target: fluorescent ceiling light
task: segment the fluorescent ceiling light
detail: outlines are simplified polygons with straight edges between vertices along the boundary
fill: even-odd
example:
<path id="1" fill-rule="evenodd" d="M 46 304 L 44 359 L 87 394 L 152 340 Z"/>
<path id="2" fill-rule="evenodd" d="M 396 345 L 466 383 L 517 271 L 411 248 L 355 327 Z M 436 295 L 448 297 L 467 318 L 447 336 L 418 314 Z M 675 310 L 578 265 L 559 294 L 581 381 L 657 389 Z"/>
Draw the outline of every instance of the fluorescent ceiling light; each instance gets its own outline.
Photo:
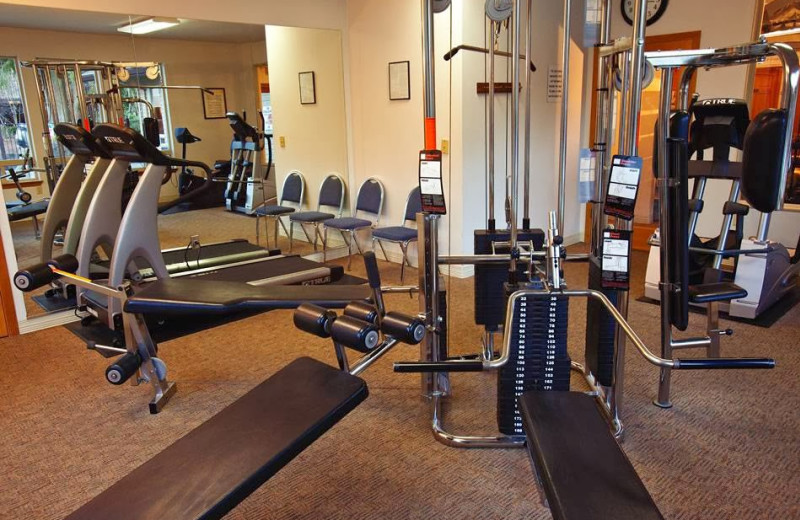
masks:
<path id="1" fill-rule="evenodd" d="M 177 18 L 158 18 L 151 18 L 128 24 L 118 28 L 117 31 L 133 34 L 145 34 L 161 30 L 181 24 Z"/>
<path id="2" fill-rule="evenodd" d="M 774 37 L 784 36 L 789 35 L 796 34 L 800 33 L 800 28 L 795 28 L 791 29 L 769 32 L 762 35 L 762 36 L 767 38 Z"/>

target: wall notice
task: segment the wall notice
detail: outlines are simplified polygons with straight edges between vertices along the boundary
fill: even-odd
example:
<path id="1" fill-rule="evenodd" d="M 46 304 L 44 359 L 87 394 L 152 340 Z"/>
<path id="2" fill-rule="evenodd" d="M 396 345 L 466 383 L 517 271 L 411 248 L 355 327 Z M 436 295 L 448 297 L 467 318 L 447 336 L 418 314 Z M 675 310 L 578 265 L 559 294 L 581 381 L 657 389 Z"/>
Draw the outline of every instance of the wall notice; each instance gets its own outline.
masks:
<path id="1" fill-rule="evenodd" d="M 556 66 L 548 66 L 547 103 L 555 103 L 559 101 L 563 94 L 563 72 L 561 68 Z"/>

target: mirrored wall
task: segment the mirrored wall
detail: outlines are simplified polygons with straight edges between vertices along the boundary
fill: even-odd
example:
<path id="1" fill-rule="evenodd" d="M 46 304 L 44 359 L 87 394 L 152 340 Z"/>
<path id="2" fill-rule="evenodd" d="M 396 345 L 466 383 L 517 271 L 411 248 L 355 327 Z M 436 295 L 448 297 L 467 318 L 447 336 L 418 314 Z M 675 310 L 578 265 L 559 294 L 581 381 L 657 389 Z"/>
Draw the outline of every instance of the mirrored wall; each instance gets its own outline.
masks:
<path id="1" fill-rule="evenodd" d="M 163 206 L 181 196 L 183 201 L 163 211 L 158 218 L 161 249 L 186 249 L 195 239 L 204 245 L 241 239 L 265 248 L 265 223 L 258 230 L 253 213 L 263 203 L 275 204 L 276 189 L 287 171 L 305 168 L 302 157 L 313 156 L 320 161 L 306 175 L 310 185 L 330 170 L 347 175 L 341 43 L 339 31 L 275 28 L 269 55 L 278 57 L 274 68 L 269 61 L 265 26 L 86 12 L 5 5 L 0 15 L 0 164 L 3 192 L 18 267 L 37 263 L 50 242 L 41 238 L 46 212 L 57 182 L 73 156 L 59 141 L 55 126 L 65 122 L 91 130 L 103 122 L 122 124 L 145 136 L 161 153 L 207 164 L 217 181 L 199 197 L 185 197 L 205 181 L 203 167 L 175 168 L 163 178 L 159 201 Z M 233 185 L 227 182 L 236 141 L 242 141 L 234 122 L 252 127 L 255 143 L 249 184 Z M 30 318 L 73 307 L 74 299 L 42 290 L 25 295 L 25 315 Z M 338 68 L 322 70 L 320 64 L 304 61 L 315 53 L 315 43 L 332 35 L 338 44 L 324 51 L 337 53 Z M 301 102 L 298 72 L 316 71 L 315 103 Z M 329 106 L 337 113 L 336 137 L 323 144 L 337 149 L 312 153 L 324 136 L 318 133 L 330 123 Z M 133 162 L 127 174 L 121 205 L 123 209 L 146 164 Z M 59 229 L 53 237 L 53 257 L 71 246 L 65 242 L 65 229 Z M 270 247 L 288 250 L 288 238 L 270 236 Z M 304 57 L 295 60 L 299 40 L 310 42 Z M 295 242 L 294 253 L 312 253 L 311 244 Z M 306 206 L 315 205 L 316 186 L 308 186 Z M 94 260 L 101 266 L 108 253 L 99 247 Z M 84 176 L 92 170 L 92 159 L 82 169 Z M 231 119 L 228 114 L 237 113 L 240 119 Z M 339 87 L 321 88 L 328 82 Z"/>

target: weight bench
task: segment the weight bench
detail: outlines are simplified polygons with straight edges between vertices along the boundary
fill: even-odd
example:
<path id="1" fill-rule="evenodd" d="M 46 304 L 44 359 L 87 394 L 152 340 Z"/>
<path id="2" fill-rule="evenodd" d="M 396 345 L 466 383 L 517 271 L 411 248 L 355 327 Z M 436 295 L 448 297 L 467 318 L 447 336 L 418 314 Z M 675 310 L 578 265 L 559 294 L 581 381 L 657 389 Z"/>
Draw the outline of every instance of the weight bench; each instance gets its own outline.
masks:
<path id="1" fill-rule="evenodd" d="M 44 199 L 36 202 L 25 204 L 17 204 L 7 205 L 6 209 L 9 222 L 13 222 L 31 218 L 33 225 L 36 240 L 40 238 L 40 228 L 38 220 L 38 216 L 46 213 L 49 205 L 49 199 Z"/>
<path id="2" fill-rule="evenodd" d="M 363 401 L 369 395 L 366 383 L 361 379 L 310 358 L 304 357 L 294 361 L 214 416 L 101 493 L 69 516 L 66 520 L 173 520 L 218 519 L 225 515 Z"/>
<path id="3" fill-rule="evenodd" d="M 580 392 L 532 391 L 523 394 L 518 398 L 529 452 L 554 520 L 664 520 L 662 516 L 632 465 L 615 440 L 593 397 Z"/>

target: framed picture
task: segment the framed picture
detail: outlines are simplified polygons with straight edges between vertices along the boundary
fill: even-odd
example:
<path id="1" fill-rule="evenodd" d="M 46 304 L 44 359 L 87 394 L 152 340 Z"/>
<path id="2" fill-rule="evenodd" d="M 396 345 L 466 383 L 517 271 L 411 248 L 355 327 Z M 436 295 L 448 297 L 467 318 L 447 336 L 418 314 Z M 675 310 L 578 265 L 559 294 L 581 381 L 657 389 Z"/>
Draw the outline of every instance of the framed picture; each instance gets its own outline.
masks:
<path id="1" fill-rule="evenodd" d="M 204 119 L 221 119 L 226 117 L 227 109 L 225 90 L 224 88 L 208 88 L 201 91 L 203 101 Z"/>
<path id="2" fill-rule="evenodd" d="M 761 27 L 761 34 L 773 33 L 779 31 L 786 31 L 800 28 L 800 0 L 764 0 L 763 5 Z"/>
<path id="3" fill-rule="evenodd" d="M 410 100 L 410 76 L 409 71 L 410 61 L 402 61 L 398 62 L 389 62 L 389 100 Z"/>
<path id="4" fill-rule="evenodd" d="M 316 104 L 315 81 L 315 74 L 312 70 L 306 72 L 300 72 L 299 75 L 300 103 L 304 105 L 309 104 Z"/>

